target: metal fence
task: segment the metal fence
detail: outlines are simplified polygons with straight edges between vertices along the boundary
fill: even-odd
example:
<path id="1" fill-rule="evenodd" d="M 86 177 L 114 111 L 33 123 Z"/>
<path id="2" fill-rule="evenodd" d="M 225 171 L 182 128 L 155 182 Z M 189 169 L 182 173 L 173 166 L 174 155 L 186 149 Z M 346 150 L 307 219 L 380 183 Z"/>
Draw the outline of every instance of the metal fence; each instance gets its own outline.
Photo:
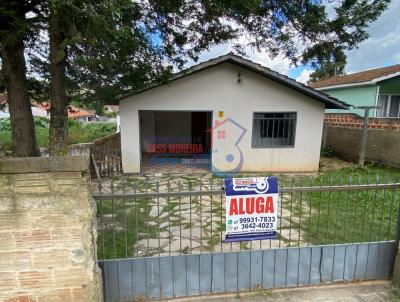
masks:
<path id="1" fill-rule="evenodd" d="M 93 196 L 97 201 L 98 236 L 98 259 L 112 259 L 175 255 L 198 254 L 213 252 L 231 252 L 245 250 L 261 250 L 334 244 L 391 241 L 397 239 L 400 195 L 398 178 L 378 177 L 364 181 L 360 178 L 350 178 L 345 181 L 341 180 L 308 178 L 282 179 L 279 190 L 277 239 L 271 240 L 249 241 L 234 243 L 224 243 L 225 229 L 225 198 L 221 179 L 177 181 L 155 181 L 127 177 L 107 181 L 96 187 Z"/>

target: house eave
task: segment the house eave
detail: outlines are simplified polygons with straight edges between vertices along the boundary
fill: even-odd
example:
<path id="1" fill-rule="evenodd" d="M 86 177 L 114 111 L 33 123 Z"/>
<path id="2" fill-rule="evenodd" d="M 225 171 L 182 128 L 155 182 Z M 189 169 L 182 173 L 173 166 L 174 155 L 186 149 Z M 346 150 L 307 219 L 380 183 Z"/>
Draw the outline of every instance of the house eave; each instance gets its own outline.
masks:
<path id="1" fill-rule="evenodd" d="M 390 75 L 384 76 L 368 81 L 359 82 L 355 83 L 344 84 L 336 85 L 321 87 L 314 88 L 315 90 L 322 91 L 335 89 L 348 88 L 356 87 L 373 86 L 378 84 L 383 81 L 400 76 L 400 72 L 397 72 Z"/>
<path id="2" fill-rule="evenodd" d="M 308 86 L 298 82 L 261 65 L 231 54 L 228 54 L 223 56 L 198 64 L 173 75 L 171 79 L 164 83 L 157 83 L 135 93 L 119 98 L 120 101 L 127 98 L 144 92 L 159 86 L 165 85 L 179 79 L 213 67 L 225 63 L 230 63 L 259 74 L 295 90 L 325 104 L 326 109 L 350 109 L 348 104 L 314 89 Z"/>

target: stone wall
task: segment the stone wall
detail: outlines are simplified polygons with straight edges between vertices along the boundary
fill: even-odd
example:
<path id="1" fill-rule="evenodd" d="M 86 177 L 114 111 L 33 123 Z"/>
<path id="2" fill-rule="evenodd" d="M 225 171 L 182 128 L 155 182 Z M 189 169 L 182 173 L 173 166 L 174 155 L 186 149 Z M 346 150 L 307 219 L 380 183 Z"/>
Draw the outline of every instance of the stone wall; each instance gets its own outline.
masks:
<path id="1" fill-rule="evenodd" d="M 0 302 L 23 301 L 102 301 L 100 270 L 97 265 L 96 254 L 95 202 L 90 195 L 89 186 L 88 159 L 76 157 L 69 158 L 33 158 L 0 160 Z"/>
<path id="2" fill-rule="evenodd" d="M 326 114 L 322 143 L 323 147 L 327 147 L 331 149 L 338 155 L 348 160 L 357 161 L 359 156 L 362 138 L 362 134 L 363 120 L 355 115 L 351 114 Z M 366 160 L 372 161 L 394 167 L 400 167 L 400 119 L 385 119 L 371 118 L 369 122 L 368 137 L 366 155 Z"/>

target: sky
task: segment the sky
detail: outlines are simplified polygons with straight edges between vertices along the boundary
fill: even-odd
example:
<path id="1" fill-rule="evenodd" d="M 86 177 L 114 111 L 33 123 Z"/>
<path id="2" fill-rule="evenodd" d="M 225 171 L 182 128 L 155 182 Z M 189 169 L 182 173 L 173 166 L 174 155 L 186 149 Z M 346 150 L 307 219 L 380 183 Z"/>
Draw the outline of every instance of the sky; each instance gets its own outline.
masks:
<path id="1" fill-rule="evenodd" d="M 374 68 L 392 65 L 400 63 L 400 0 L 392 0 L 388 8 L 375 22 L 371 23 L 367 31 L 371 35 L 368 39 L 362 42 L 356 50 L 347 51 L 347 64 L 345 70 L 346 74 Z M 283 57 L 278 57 L 271 59 L 268 54 L 255 51 L 249 49 L 245 49 L 246 57 L 251 60 L 268 67 L 283 74 L 295 79 L 300 82 L 305 83 L 309 80 L 309 75 L 314 71 L 306 66 L 293 67 L 289 60 Z M 231 44 L 228 43 L 215 46 L 200 55 L 198 63 L 229 53 L 232 49 Z"/>

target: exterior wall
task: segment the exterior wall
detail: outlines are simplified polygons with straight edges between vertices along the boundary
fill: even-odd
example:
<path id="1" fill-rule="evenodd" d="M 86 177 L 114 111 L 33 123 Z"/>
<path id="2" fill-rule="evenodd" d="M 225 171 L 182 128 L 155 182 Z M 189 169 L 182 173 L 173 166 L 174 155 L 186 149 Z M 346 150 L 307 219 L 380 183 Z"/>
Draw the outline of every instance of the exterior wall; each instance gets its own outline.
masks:
<path id="1" fill-rule="evenodd" d="M 318 170 L 324 111 L 325 105 L 287 87 L 229 63 L 225 63 L 183 78 L 125 99 L 120 102 L 122 151 L 123 169 L 125 173 L 134 172 L 140 172 L 140 132 L 138 110 L 170 110 L 213 111 L 213 125 L 223 120 L 217 117 L 217 111 L 224 111 L 224 119 L 229 118 L 247 130 L 238 145 L 243 155 L 243 163 L 241 171 L 248 171 L 301 172 Z M 297 120 L 295 148 L 251 148 L 252 125 L 254 112 L 283 112 L 297 112 Z M 226 141 L 213 139 L 213 149 L 218 151 L 217 155 L 214 151 L 212 158 L 214 165 L 218 159 L 218 154 L 227 154 L 235 146 L 229 145 Z M 219 170 L 224 170 L 224 164 L 218 161 Z M 241 80 L 238 84 L 238 73 L 240 73 Z"/>
<path id="2" fill-rule="evenodd" d="M 332 89 L 328 90 L 320 90 L 324 93 L 355 106 L 372 106 L 376 105 L 376 101 L 377 87 L 379 86 L 374 85 L 372 86 L 352 87 Z M 325 111 L 328 113 L 354 113 L 360 116 L 364 116 L 364 110 L 360 109 L 350 109 L 348 110 L 335 110 L 329 109 Z M 375 113 L 371 111 L 371 115 L 372 117 Z"/>
<path id="3" fill-rule="evenodd" d="M 344 115 L 338 114 L 327 114 L 325 118 L 325 125 L 323 141 L 325 147 L 331 148 L 334 152 L 342 157 L 350 160 L 357 161 L 359 156 L 362 138 L 363 119 L 351 114 Z M 367 142 L 366 159 L 394 167 L 400 167 L 400 119 L 372 118 L 369 121 L 368 139 Z"/>
<path id="4" fill-rule="evenodd" d="M 72 158 L 32 158 L 0 160 L 0 301 L 54 301 L 102 301 L 101 282 L 100 273 L 96 259 L 95 203 L 89 193 L 88 161 L 78 157 Z"/>
<path id="5" fill-rule="evenodd" d="M 380 88 L 379 93 L 382 94 L 400 94 L 400 76 L 395 78 L 394 78 L 383 81 L 379 83 Z"/>

